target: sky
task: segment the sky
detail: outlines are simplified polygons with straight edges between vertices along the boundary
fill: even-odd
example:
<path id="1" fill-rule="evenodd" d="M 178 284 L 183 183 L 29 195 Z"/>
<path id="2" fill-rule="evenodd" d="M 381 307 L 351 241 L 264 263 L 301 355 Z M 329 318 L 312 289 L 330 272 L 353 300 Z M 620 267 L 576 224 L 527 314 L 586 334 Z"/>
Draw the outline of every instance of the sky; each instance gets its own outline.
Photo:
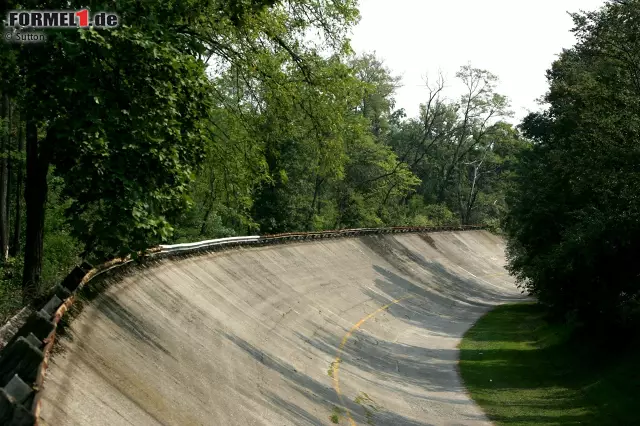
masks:
<path id="1" fill-rule="evenodd" d="M 469 63 L 475 68 L 486 69 L 499 77 L 497 92 L 509 97 L 515 117 L 509 121 L 516 123 L 530 111 L 541 109 L 537 101 L 548 89 L 545 73 L 562 49 L 570 47 L 576 42 L 570 31 L 574 24 L 567 12 L 576 12 L 580 10 L 595 10 L 605 4 L 604 0 L 395 0 L 360 0 L 361 19 L 351 35 L 352 46 L 356 52 L 375 52 L 395 74 L 401 76 L 403 86 L 396 91 L 396 108 L 404 108 L 410 118 L 417 115 L 419 104 L 423 102 L 428 92 L 424 85 L 424 78 L 435 79 L 441 71 L 446 81 L 447 98 L 457 98 L 460 94 L 460 86 L 455 81 L 455 74 L 461 66 Z"/>

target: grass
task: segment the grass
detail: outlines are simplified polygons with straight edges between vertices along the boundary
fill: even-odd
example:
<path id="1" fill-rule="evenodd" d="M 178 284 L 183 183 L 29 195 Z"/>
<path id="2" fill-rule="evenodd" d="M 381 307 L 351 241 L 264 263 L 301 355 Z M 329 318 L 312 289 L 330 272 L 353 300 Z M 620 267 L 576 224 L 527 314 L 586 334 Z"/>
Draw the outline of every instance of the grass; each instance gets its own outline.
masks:
<path id="1" fill-rule="evenodd" d="M 332 413 L 329 418 L 330 418 L 331 422 L 335 424 L 339 424 L 341 416 L 343 412 L 343 411 L 340 407 L 334 406 L 333 409 Z"/>
<path id="2" fill-rule="evenodd" d="M 339 364 L 339 361 L 333 361 L 330 365 L 329 369 L 327 371 L 328 376 L 333 378 L 336 366 Z"/>
<path id="3" fill-rule="evenodd" d="M 372 398 L 368 394 L 364 392 L 360 392 L 354 400 L 355 403 L 363 407 L 364 414 L 367 420 L 367 424 L 374 426 L 374 412 L 380 411 L 380 408 Z"/>
<path id="4" fill-rule="evenodd" d="M 576 338 L 567 326 L 548 323 L 543 308 L 535 304 L 502 305 L 484 316 L 465 335 L 460 345 L 460 369 L 463 380 L 471 396 L 482 408 L 492 421 L 499 425 L 625 425 L 640 424 L 640 351 L 637 346 L 623 350 L 622 345 L 610 345 L 603 349 L 587 339 Z"/>

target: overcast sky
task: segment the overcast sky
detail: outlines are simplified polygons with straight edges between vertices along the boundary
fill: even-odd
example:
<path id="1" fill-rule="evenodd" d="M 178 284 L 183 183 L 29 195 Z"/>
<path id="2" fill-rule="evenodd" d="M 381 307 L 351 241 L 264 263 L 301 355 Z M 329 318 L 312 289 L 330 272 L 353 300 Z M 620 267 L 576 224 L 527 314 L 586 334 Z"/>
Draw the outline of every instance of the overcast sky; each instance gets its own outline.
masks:
<path id="1" fill-rule="evenodd" d="M 562 48 L 571 46 L 575 41 L 570 31 L 573 22 L 566 11 L 594 10 L 605 4 L 604 0 L 393 0 L 360 0 L 361 21 L 352 34 L 352 45 L 356 52 L 375 51 L 396 74 L 402 76 L 403 87 L 398 90 L 396 108 L 405 108 L 409 116 L 417 115 L 418 106 L 425 98 L 424 76 L 436 77 L 441 69 L 449 85 L 449 98 L 458 97 L 460 88 L 454 84 L 456 72 L 460 66 L 470 62 L 472 66 L 490 71 L 500 77 L 499 92 L 509 97 L 518 120 L 530 110 L 539 110 L 536 100 L 547 90 L 545 72 Z"/>

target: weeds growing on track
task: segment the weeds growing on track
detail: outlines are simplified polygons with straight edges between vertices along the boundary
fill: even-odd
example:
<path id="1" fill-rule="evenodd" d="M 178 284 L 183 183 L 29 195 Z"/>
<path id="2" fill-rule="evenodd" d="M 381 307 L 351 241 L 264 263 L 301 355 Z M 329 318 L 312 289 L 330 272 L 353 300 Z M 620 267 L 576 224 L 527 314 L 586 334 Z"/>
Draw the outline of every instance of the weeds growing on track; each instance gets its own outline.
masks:
<path id="1" fill-rule="evenodd" d="M 337 424 L 340 422 L 341 417 L 344 412 L 340 407 L 334 406 L 332 414 L 330 415 L 330 419 L 332 423 Z"/>

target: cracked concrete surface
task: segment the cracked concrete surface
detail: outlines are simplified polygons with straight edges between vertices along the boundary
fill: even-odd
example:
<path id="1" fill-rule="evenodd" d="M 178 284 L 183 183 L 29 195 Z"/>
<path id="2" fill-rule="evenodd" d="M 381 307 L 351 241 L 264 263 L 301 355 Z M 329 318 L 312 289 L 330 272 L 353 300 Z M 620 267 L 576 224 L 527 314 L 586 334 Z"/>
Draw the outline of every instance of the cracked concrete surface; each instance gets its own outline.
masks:
<path id="1" fill-rule="evenodd" d="M 457 343 L 471 324 L 494 305 L 523 299 L 505 270 L 503 241 L 484 231 L 372 236 L 240 249 L 188 258 L 160 260 L 156 265 L 118 278 L 74 319 L 49 367 L 44 389 L 41 422 L 48 425 L 332 425 L 336 420 L 343 425 L 484 425 L 490 422 L 467 395 L 457 373 Z"/>

